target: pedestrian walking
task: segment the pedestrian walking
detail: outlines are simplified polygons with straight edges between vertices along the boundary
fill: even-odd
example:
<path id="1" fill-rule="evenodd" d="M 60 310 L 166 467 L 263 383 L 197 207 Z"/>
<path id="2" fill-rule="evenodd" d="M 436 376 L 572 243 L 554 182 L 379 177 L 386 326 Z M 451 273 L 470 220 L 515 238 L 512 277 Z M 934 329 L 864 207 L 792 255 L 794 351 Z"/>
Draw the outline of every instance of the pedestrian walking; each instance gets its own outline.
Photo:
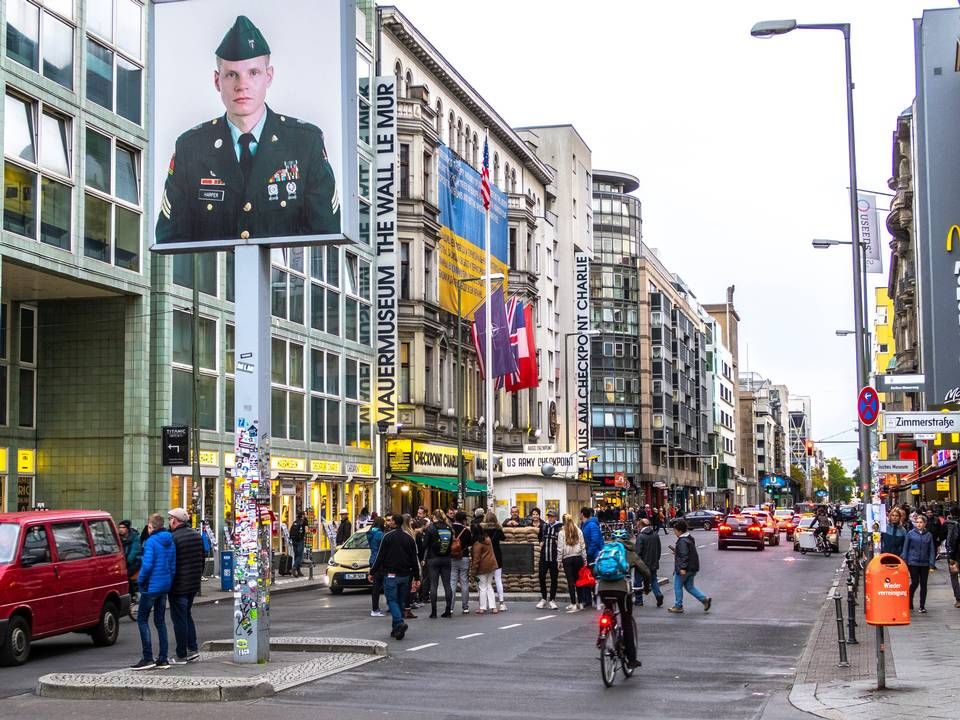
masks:
<path id="1" fill-rule="evenodd" d="M 335 543 L 337 547 L 343 545 L 351 535 L 353 531 L 352 525 L 349 519 L 349 513 L 346 508 L 342 508 L 340 512 L 340 522 L 338 526 L 335 538 Z"/>
<path id="2" fill-rule="evenodd" d="M 562 530 L 559 556 L 562 564 L 567 585 L 570 602 L 564 609 L 568 612 L 576 612 L 583 609 L 576 584 L 580 571 L 586 564 L 587 555 L 583 534 L 569 514 L 564 514 L 562 522 Z"/>
<path id="3" fill-rule="evenodd" d="M 417 558 L 418 570 L 422 572 L 422 567 L 420 560 L 419 548 L 417 548 L 417 534 L 413 527 L 413 519 L 410 514 L 406 513 L 401 515 L 402 521 L 399 529 L 405 533 L 413 539 L 416 550 L 415 554 Z M 404 619 L 414 619 L 417 617 L 413 612 L 413 607 L 420 607 L 419 603 L 415 603 L 415 597 L 419 588 L 413 588 L 412 583 L 407 586 L 407 593 L 405 598 L 401 598 L 404 611 Z"/>
<path id="4" fill-rule="evenodd" d="M 140 599 L 138 607 L 137 622 L 141 640 L 142 658 L 130 668 L 134 670 L 163 669 L 169 668 L 168 655 L 168 639 L 165 619 L 167 594 L 171 587 L 176 568 L 176 551 L 171 533 L 164 528 L 163 518 L 158 512 L 149 517 L 150 534 L 145 544 L 139 575 Z M 155 659 L 153 654 L 149 622 L 151 611 L 154 616 L 154 624 L 157 631 L 159 656 Z"/>
<path id="5" fill-rule="evenodd" d="M 547 521 L 541 524 L 538 537 L 540 542 L 540 551 L 538 575 L 541 599 L 536 606 L 539 610 L 546 607 L 552 610 L 558 609 L 556 602 L 556 595 L 558 583 L 559 563 L 559 535 L 563 525 L 557 519 L 557 511 L 551 508 L 547 513 Z M 548 597 L 546 580 L 548 572 L 550 576 L 550 588 Z"/>
<path id="6" fill-rule="evenodd" d="M 588 566 L 593 564 L 604 543 L 602 531 L 599 522 L 595 516 L 593 507 L 582 507 L 580 511 L 581 523 L 580 528 L 584 538 Z M 594 601 L 594 593 L 592 587 L 584 587 L 579 589 L 581 593 L 581 604 L 586 607 L 592 605 Z"/>
<path id="7" fill-rule="evenodd" d="M 393 514 L 394 529 L 389 530 L 383 537 L 374 563 L 370 570 L 369 579 L 372 583 L 376 573 L 384 573 L 384 591 L 391 616 L 392 624 L 391 637 L 402 641 L 408 628 L 404 615 L 403 603 L 412 586 L 414 590 L 419 586 L 420 570 L 414 538 L 402 529 L 404 518 L 398 514 Z"/>
<path id="8" fill-rule="evenodd" d="M 494 615 L 499 612 L 494 589 L 493 577 L 497 565 L 492 543 L 481 523 L 474 523 L 472 527 L 472 543 L 470 565 L 470 575 L 477 580 L 479 592 L 478 600 L 479 604 L 476 614 L 484 614 L 489 609 Z"/>
<path id="9" fill-rule="evenodd" d="M 132 602 L 134 602 L 137 594 L 137 579 L 142 559 L 142 548 L 139 532 L 133 528 L 131 521 L 124 519 L 117 526 L 123 547 L 127 568 L 128 581 Z"/>
<path id="10" fill-rule="evenodd" d="M 302 564 L 307 530 L 307 521 L 305 512 L 299 511 L 295 521 L 291 526 L 289 532 L 290 541 L 293 549 L 293 561 L 292 572 L 295 577 L 302 577 L 303 574 L 300 568 Z"/>
<path id="11" fill-rule="evenodd" d="M 948 566 L 951 584 L 955 599 L 955 607 L 960 608 L 960 571 L 960 510 L 955 506 L 950 508 L 946 525 L 945 550 L 948 562 Z"/>
<path id="12" fill-rule="evenodd" d="M 902 558 L 903 546 L 908 530 L 904 525 L 905 514 L 900 508 L 894 507 L 888 515 L 886 531 L 881 534 L 881 552 L 896 554 Z"/>
<path id="13" fill-rule="evenodd" d="M 373 520 L 371 528 L 368 532 L 368 543 L 370 551 L 369 566 L 373 567 L 384 533 L 387 521 L 392 526 L 392 517 L 388 516 L 386 522 L 383 517 L 378 517 Z M 371 617 L 383 617 L 384 613 L 380 610 L 380 596 L 383 591 L 383 573 L 371 573 L 373 577 L 371 584 L 371 592 L 372 608 L 370 613 Z"/>
<path id="14" fill-rule="evenodd" d="M 446 517 L 441 509 L 434 510 L 433 522 L 425 528 L 422 534 L 427 572 L 431 585 L 429 593 L 431 606 L 430 619 L 437 619 L 437 594 L 441 581 L 444 589 L 445 609 L 441 617 L 448 618 L 452 616 L 452 606 L 454 599 L 454 594 L 451 588 L 451 561 L 450 554 L 453 541 L 453 531 L 446 521 Z"/>
<path id="15" fill-rule="evenodd" d="M 687 591 L 703 604 L 705 612 L 709 612 L 712 604 L 712 598 L 704 595 L 695 585 L 695 578 L 700 569 L 699 557 L 694 538 L 690 535 L 686 521 L 681 518 L 674 522 L 673 529 L 677 539 L 676 546 L 669 546 L 674 553 L 674 584 L 675 602 L 673 607 L 669 608 L 670 613 L 683 613 L 683 592 Z"/>
<path id="16" fill-rule="evenodd" d="M 459 584 L 461 598 L 462 614 L 469 614 L 469 582 L 470 556 L 472 540 L 470 531 L 466 524 L 467 518 L 466 513 L 458 510 L 455 514 L 455 521 L 451 526 L 454 536 L 451 548 L 451 586 L 455 595 Z"/>
<path id="17" fill-rule="evenodd" d="M 494 583 L 500 612 L 505 612 L 507 609 L 504 599 L 504 592 L 502 579 L 503 559 L 502 555 L 501 542 L 505 540 L 505 535 L 498 521 L 496 516 L 492 511 L 488 511 L 484 517 L 483 526 L 484 530 L 491 541 L 497 563 L 497 567 L 494 573 Z"/>
<path id="18" fill-rule="evenodd" d="M 641 528 L 636 540 L 636 552 L 640 558 L 650 570 L 651 579 L 644 583 L 644 593 L 649 587 L 656 599 L 656 607 L 663 607 L 664 597 L 658 581 L 658 572 L 661 554 L 661 542 L 658 534 L 652 526 L 649 519 L 640 520 Z M 635 594 L 635 603 L 643 606 L 642 594 Z M 635 585 L 637 579 L 635 574 Z"/>
<path id="19" fill-rule="evenodd" d="M 927 585 L 930 569 L 935 567 L 936 555 L 936 541 L 931 533 L 926 528 L 927 519 L 924 515 L 918 514 L 914 528 L 907 533 L 903 546 L 902 558 L 908 566 L 911 580 L 910 585 L 910 609 L 914 609 L 914 598 L 918 587 L 920 591 L 920 602 L 919 613 L 926 613 Z"/>
<path id="20" fill-rule="evenodd" d="M 202 538 L 199 533 L 189 525 L 189 515 L 183 507 L 169 510 L 168 515 L 176 556 L 176 566 L 168 597 L 176 642 L 175 656 L 170 658 L 173 665 L 199 661 L 198 641 L 195 624 L 192 615 L 192 607 L 196 594 L 200 591 L 203 568 L 205 562 Z"/>

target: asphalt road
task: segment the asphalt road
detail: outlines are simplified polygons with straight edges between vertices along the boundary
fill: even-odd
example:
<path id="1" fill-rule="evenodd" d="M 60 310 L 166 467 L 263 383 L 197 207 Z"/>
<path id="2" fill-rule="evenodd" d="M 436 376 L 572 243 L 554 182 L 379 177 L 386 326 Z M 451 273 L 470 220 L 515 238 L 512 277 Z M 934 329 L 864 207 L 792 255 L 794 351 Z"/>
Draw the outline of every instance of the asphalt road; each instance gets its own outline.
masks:
<path id="1" fill-rule="evenodd" d="M 801 718 L 783 701 L 818 609 L 841 561 L 839 557 L 802 556 L 784 542 L 763 552 L 741 549 L 717 552 L 715 532 L 695 531 L 703 567 L 696 584 L 714 600 L 709 615 L 688 595 L 683 616 L 666 613 L 674 593 L 665 585 L 666 602 L 662 610 L 649 603 L 636 611 L 643 665 L 629 680 L 618 677 L 613 689 L 603 688 L 595 646 L 596 612 L 568 613 L 537 610 L 532 602 L 510 603 L 508 613 L 482 616 L 457 614 L 451 619 L 427 620 L 428 609 L 420 610 L 403 642 L 389 639 L 390 618 L 370 618 L 367 593 L 332 596 L 326 591 L 280 595 L 272 602 L 271 621 L 274 635 L 332 635 L 386 640 L 391 646 L 389 659 L 287 691 L 267 701 L 243 705 L 242 712 L 265 718 L 443 718 L 520 717 L 583 718 L 597 715 L 649 718 Z M 39 675 L 63 670 L 101 672 L 129 665 L 139 657 L 139 640 L 135 624 L 127 620 L 114 648 L 93 648 L 88 638 L 76 635 L 36 642 L 31 660 L 20 668 L 0 668 L 0 693 L 5 709 L 23 717 L 94 718 L 134 715 L 147 709 L 142 703 L 50 701 L 30 696 Z M 221 603 L 194 609 L 201 639 L 230 637 L 232 608 Z M 204 718 L 235 718 L 240 706 L 204 705 Z M 177 714 L 188 706 L 150 704 L 150 711 Z M 672 558 L 666 552 L 661 575 L 672 569 Z"/>

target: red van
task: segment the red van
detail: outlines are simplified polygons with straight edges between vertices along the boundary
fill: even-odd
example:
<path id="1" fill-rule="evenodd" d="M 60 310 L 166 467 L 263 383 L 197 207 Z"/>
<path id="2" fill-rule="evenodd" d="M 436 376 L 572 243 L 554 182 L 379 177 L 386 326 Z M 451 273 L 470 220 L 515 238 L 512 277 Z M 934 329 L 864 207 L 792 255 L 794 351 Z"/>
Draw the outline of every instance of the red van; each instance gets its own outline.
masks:
<path id="1" fill-rule="evenodd" d="M 74 631 L 88 632 L 97 646 L 113 645 L 118 637 L 120 617 L 128 613 L 130 600 L 125 558 L 114 522 L 108 513 L 99 511 L 63 510 L 8 513 L 0 513 L 0 665 L 18 665 L 24 663 L 29 655 L 31 640 Z"/>

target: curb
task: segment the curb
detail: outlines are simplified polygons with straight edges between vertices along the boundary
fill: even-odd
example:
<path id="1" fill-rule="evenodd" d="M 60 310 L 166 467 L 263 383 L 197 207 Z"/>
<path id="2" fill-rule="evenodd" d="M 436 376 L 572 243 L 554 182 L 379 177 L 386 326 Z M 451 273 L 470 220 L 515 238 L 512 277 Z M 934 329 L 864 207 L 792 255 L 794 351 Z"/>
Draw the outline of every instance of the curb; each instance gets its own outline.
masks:
<path id="1" fill-rule="evenodd" d="M 281 585 L 273 586 L 271 590 L 271 596 L 297 592 L 302 592 L 310 590 L 318 590 L 326 587 L 326 585 L 319 582 L 314 582 L 292 585 Z M 212 595 L 201 595 L 196 597 L 194 601 L 193 606 L 211 604 L 221 601 L 233 601 L 233 596 L 232 592 L 215 591 L 218 596 Z"/>
<path id="2" fill-rule="evenodd" d="M 328 637 L 275 637 L 270 639 L 270 652 L 329 653 L 344 653 L 383 656 L 388 655 L 388 646 L 386 642 L 374 640 Z M 201 650 L 208 652 L 233 652 L 233 639 L 229 640 L 213 640 L 202 643 Z"/>

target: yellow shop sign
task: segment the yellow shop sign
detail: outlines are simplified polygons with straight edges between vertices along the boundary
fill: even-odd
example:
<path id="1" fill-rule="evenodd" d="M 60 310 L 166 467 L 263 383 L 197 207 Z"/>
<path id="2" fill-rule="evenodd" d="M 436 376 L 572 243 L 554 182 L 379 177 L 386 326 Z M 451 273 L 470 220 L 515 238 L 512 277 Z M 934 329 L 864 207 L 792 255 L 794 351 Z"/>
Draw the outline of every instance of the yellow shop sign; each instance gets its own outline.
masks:
<path id="1" fill-rule="evenodd" d="M 342 465 L 340 461 L 318 460 L 310 460 L 310 471 L 314 473 L 329 475 L 338 475 L 342 474 Z"/>
<path id="2" fill-rule="evenodd" d="M 31 449 L 23 449 L 18 450 L 17 463 L 17 469 L 19 473 L 31 474 L 35 472 L 35 451 Z"/>
<path id="3" fill-rule="evenodd" d="M 305 459 L 299 458 L 287 458 L 275 456 L 271 458 L 271 468 L 275 470 L 297 472 L 306 472 L 306 463 Z"/>

